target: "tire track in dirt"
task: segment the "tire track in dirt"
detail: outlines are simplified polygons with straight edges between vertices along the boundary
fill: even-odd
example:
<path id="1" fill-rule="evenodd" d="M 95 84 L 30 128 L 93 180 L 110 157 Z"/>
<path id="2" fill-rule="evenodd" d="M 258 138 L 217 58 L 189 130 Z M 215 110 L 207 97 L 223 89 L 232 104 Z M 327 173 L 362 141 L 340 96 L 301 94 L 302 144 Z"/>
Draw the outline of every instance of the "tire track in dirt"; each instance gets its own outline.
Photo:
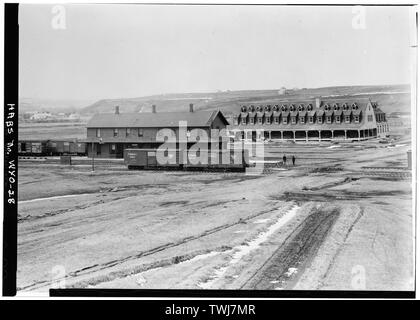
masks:
<path id="1" fill-rule="evenodd" d="M 204 237 L 224 230 L 253 219 L 264 214 L 271 212 L 278 209 L 274 208 L 269 210 L 265 210 L 248 216 L 231 223 L 222 225 L 205 231 L 202 233 L 197 235 L 193 235 L 182 239 L 176 242 L 168 243 L 161 245 L 151 249 L 147 250 L 119 259 L 113 260 L 100 264 L 96 264 L 89 266 L 70 272 L 60 279 L 36 281 L 28 285 L 16 288 L 18 290 L 35 289 L 47 286 L 49 286 L 58 281 L 71 279 L 75 277 L 89 274 L 110 268 L 126 262 L 147 256 L 175 247 L 179 246 L 184 244 Z M 284 208 L 287 208 L 294 204 L 289 204 Z"/>
<path id="2" fill-rule="evenodd" d="M 296 281 L 302 273 L 304 269 L 310 262 L 325 239 L 338 217 L 340 212 L 337 208 L 327 210 L 322 210 L 318 209 L 303 220 L 295 230 L 287 237 L 285 241 L 241 287 L 243 289 L 272 290 L 279 286 L 285 286 L 281 283 L 288 283 L 294 280 Z M 296 273 L 289 271 L 291 270 L 297 271 Z"/>

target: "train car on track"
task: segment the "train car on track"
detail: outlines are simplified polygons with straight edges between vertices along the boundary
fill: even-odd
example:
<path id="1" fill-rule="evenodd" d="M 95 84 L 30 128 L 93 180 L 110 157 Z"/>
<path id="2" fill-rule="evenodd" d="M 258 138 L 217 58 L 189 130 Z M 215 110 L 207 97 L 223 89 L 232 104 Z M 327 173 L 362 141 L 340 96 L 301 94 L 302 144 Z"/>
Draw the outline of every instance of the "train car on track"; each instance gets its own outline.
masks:
<path id="1" fill-rule="evenodd" d="M 50 156 L 73 155 L 77 155 L 82 156 L 86 155 L 86 143 L 75 140 L 20 140 L 18 143 L 18 156 Z"/>
<path id="2" fill-rule="evenodd" d="M 249 156 L 247 150 L 236 152 L 229 150 L 204 150 L 196 151 L 176 149 L 170 149 L 163 151 L 152 149 L 126 149 L 124 153 L 124 161 L 129 170 L 137 169 L 142 170 L 176 170 L 219 171 L 236 171 L 243 172 L 249 165 Z"/>
<path id="3" fill-rule="evenodd" d="M 23 141 L 19 141 L 18 144 L 18 155 L 23 156 L 40 156 L 47 155 L 49 151 L 48 140 L 25 140 Z"/>

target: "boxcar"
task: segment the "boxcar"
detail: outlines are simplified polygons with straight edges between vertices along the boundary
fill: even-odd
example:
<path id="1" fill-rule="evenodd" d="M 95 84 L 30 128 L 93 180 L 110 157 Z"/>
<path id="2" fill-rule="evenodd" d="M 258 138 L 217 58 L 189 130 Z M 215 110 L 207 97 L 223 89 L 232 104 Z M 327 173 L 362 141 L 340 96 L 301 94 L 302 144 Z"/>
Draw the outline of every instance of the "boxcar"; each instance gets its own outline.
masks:
<path id="1" fill-rule="evenodd" d="M 44 155 L 47 153 L 48 149 L 48 141 L 46 140 L 27 140 L 23 141 L 19 141 L 18 144 L 18 154 L 20 155 L 35 156 L 39 156 Z"/>
<path id="2" fill-rule="evenodd" d="M 200 160 L 200 154 L 190 150 L 187 153 L 185 150 L 175 149 L 165 151 L 163 155 L 167 161 L 163 163 L 159 161 L 157 151 L 156 149 L 126 149 L 124 153 L 124 159 L 125 163 L 129 169 L 142 169 L 169 170 L 174 169 L 181 170 L 224 171 L 244 171 L 247 166 L 249 166 L 249 159 L 247 150 L 240 152 L 235 152 L 228 150 L 220 150 L 216 151 L 208 150 L 203 150 L 199 151 L 204 153 L 202 156 L 206 158 L 203 164 Z"/>

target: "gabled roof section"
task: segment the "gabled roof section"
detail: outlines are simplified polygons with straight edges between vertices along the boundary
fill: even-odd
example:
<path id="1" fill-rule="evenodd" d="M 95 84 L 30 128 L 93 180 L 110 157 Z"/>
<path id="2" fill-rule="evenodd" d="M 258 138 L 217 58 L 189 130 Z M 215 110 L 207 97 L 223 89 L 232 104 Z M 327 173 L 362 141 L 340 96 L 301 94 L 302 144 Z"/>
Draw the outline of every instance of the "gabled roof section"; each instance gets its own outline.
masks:
<path id="1" fill-rule="evenodd" d="M 220 116 L 223 122 L 227 125 L 229 123 L 220 111 L 198 111 L 196 112 L 166 112 L 158 113 L 160 112 L 152 113 L 119 113 L 121 114 L 109 113 L 96 114 L 87 122 L 87 128 L 133 128 L 137 127 L 150 128 L 161 128 L 178 127 L 180 121 L 187 121 L 187 126 L 196 127 L 209 127 L 216 117 Z"/>

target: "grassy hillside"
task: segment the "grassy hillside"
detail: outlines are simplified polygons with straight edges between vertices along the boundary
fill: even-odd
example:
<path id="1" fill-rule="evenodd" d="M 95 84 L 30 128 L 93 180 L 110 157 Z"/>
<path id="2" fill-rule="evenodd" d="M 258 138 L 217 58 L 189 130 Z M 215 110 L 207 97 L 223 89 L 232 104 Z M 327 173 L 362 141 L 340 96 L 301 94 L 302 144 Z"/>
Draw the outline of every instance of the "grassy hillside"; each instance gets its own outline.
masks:
<path id="1" fill-rule="evenodd" d="M 121 112 L 150 112 L 152 104 L 156 104 L 158 112 L 177 111 L 188 110 L 188 105 L 193 102 L 195 110 L 214 110 L 219 109 L 228 115 L 239 111 L 241 105 L 250 103 L 261 104 L 274 103 L 287 100 L 293 101 L 313 98 L 317 96 L 328 97 L 368 97 L 378 102 L 382 109 L 388 113 L 396 111 L 410 111 L 410 87 L 407 85 L 395 85 L 391 86 L 350 86 L 300 89 L 291 92 L 285 95 L 280 95 L 277 90 L 259 90 L 237 91 L 230 91 L 211 93 L 197 93 L 171 94 L 151 96 L 138 98 L 118 99 L 106 99 L 98 101 L 80 111 L 84 114 L 89 114 L 107 112 L 113 112 L 116 105 L 119 105 Z"/>

